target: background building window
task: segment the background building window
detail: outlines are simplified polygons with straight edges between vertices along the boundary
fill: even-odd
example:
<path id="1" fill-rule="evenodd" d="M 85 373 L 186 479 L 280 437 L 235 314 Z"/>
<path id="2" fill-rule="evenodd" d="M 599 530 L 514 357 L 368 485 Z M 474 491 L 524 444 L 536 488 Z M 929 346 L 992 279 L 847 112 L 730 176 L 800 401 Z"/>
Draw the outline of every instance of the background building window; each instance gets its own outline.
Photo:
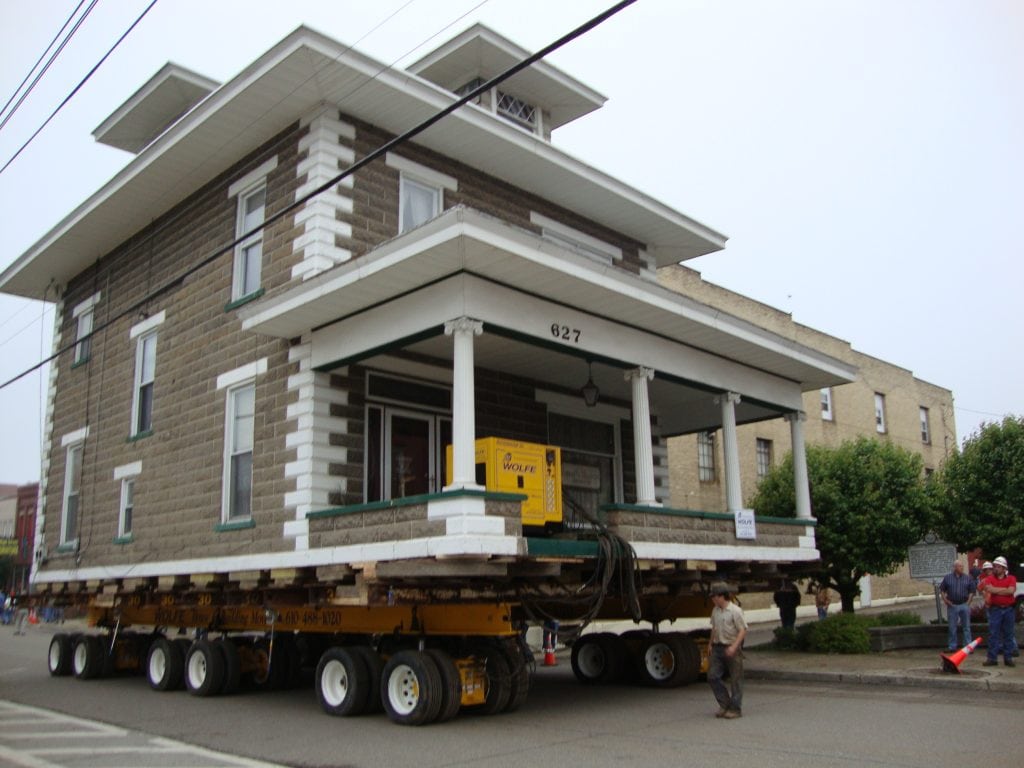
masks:
<path id="1" fill-rule="evenodd" d="M 252 474 L 254 435 L 255 383 L 250 383 L 232 389 L 228 391 L 225 443 L 223 522 L 229 522 L 251 519 L 252 502 Z"/>
<path id="2" fill-rule="evenodd" d="M 83 449 L 83 444 L 68 446 L 66 456 L 64 500 L 60 544 L 72 544 L 77 538 L 80 494 L 80 483 Z"/>
<path id="3" fill-rule="evenodd" d="M 249 296 L 259 290 L 261 282 L 262 248 L 263 232 L 261 227 L 237 247 L 234 272 L 232 298 L 237 299 Z M 266 187 L 262 186 L 239 196 L 236 237 L 240 237 L 246 233 L 262 225 L 265 219 Z"/>
<path id="4" fill-rule="evenodd" d="M 924 444 L 931 444 L 931 439 L 929 421 L 929 409 L 924 407 L 920 407 L 919 411 L 921 431 L 921 439 Z"/>
<path id="5" fill-rule="evenodd" d="M 831 388 L 822 388 L 820 391 L 821 417 L 824 420 L 829 421 L 833 421 L 833 416 L 832 393 Z"/>
<path id="6" fill-rule="evenodd" d="M 875 392 L 874 397 L 875 411 L 876 431 L 879 433 L 886 433 L 885 395 Z"/>
<path id="7" fill-rule="evenodd" d="M 139 338 L 137 345 L 134 396 L 133 419 L 133 434 L 137 435 L 150 432 L 152 428 L 153 390 L 155 375 L 155 364 L 157 335 L 155 331 Z"/>
<path id="8" fill-rule="evenodd" d="M 698 451 L 698 473 L 700 482 L 704 482 L 711 483 L 716 481 L 715 456 L 715 444 L 713 432 L 700 432 L 697 437 Z"/>
<path id="9" fill-rule="evenodd" d="M 772 441 L 767 439 L 757 438 L 756 447 L 757 475 L 759 479 L 764 477 L 770 472 L 772 465 L 772 458 L 773 448 Z"/>
<path id="10" fill-rule="evenodd" d="M 128 537 L 132 535 L 132 526 L 134 503 L 134 490 L 135 478 L 124 478 L 122 481 L 118 533 L 118 537 Z"/>

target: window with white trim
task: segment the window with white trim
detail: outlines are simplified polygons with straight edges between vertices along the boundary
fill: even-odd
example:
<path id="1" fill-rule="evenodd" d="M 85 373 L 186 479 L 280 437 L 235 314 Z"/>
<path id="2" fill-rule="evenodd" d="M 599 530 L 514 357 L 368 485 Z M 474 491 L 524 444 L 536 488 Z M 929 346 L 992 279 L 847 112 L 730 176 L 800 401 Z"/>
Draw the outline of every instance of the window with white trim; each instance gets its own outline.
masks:
<path id="1" fill-rule="evenodd" d="M 255 400 L 255 383 L 250 381 L 228 389 L 225 428 L 225 445 L 223 479 L 222 522 L 227 523 L 250 520 L 252 512 L 252 484 Z"/>
<path id="2" fill-rule="evenodd" d="M 832 388 L 822 388 L 820 391 L 821 417 L 823 421 L 833 421 Z"/>
<path id="3" fill-rule="evenodd" d="M 874 398 L 876 429 L 877 433 L 884 433 L 887 431 L 886 426 L 885 401 L 885 396 L 880 393 L 875 393 Z"/>
<path id="4" fill-rule="evenodd" d="M 236 247 L 233 278 L 232 299 L 236 300 L 252 295 L 261 288 L 263 230 L 261 226 L 265 220 L 266 198 L 266 184 L 262 183 L 257 186 L 239 194 L 236 225 L 236 237 L 252 232 L 247 238 Z"/>
<path id="5" fill-rule="evenodd" d="M 121 488 L 118 530 L 118 537 L 123 538 L 132 537 L 132 529 L 133 518 L 135 477 L 127 477 L 122 479 Z"/>
<path id="6" fill-rule="evenodd" d="M 715 446 L 714 433 L 709 431 L 698 433 L 697 437 L 698 459 L 698 474 L 700 482 L 709 483 L 716 482 L 715 451 Z"/>
<path id="7" fill-rule="evenodd" d="M 131 435 L 139 435 L 149 433 L 152 429 L 152 422 L 157 336 L 157 332 L 153 330 L 138 337 L 136 348 L 136 361 L 133 394 L 132 427 Z"/>
<path id="8" fill-rule="evenodd" d="M 443 190 L 457 191 L 459 182 L 455 178 L 394 153 L 386 153 L 385 164 L 389 167 L 399 171 L 399 234 L 410 230 L 439 215 L 443 209 Z"/>
<path id="9" fill-rule="evenodd" d="M 87 310 L 82 312 L 77 319 L 77 326 L 76 341 L 73 364 L 78 365 L 88 361 L 91 353 L 91 336 L 93 325 L 93 308 Z"/>
<path id="10" fill-rule="evenodd" d="M 64 493 L 60 537 L 60 545 L 71 545 L 77 542 L 78 525 L 80 508 L 80 490 L 82 463 L 84 448 L 84 443 L 78 442 L 67 447 L 66 455 Z"/>
<path id="11" fill-rule="evenodd" d="M 919 409 L 919 414 L 921 430 L 921 438 L 923 444 L 931 444 L 931 439 L 929 419 L 929 409 L 922 406 Z"/>
<path id="12" fill-rule="evenodd" d="M 576 252 L 605 264 L 611 264 L 622 259 L 622 250 L 608 243 L 541 214 L 536 212 L 531 212 L 530 217 L 531 223 L 541 228 L 541 237 L 572 251 Z"/>
<path id="13" fill-rule="evenodd" d="M 497 114 L 516 124 L 533 131 L 536 127 L 538 111 L 535 106 L 513 95 L 498 90 L 496 91 L 497 99 L 495 109 Z"/>
<path id="14" fill-rule="evenodd" d="M 773 448 L 772 441 L 767 439 L 756 438 L 756 453 L 757 475 L 759 479 L 768 475 L 771 469 L 772 465 Z"/>

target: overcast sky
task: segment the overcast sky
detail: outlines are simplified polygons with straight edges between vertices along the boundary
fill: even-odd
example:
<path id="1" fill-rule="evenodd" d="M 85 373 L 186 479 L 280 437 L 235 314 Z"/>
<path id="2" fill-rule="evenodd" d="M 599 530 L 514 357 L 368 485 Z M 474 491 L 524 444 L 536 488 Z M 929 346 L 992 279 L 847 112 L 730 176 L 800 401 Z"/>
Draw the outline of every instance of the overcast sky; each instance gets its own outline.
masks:
<path id="1" fill-rule="evenodd" d="M 730 237 L 726 250 L 688 262 L 706 279 L 791 313 L 796 321 L 849 341 L 858 350 L 911 370 L 919 378 L 953 390 L 959 439 L 1007 413 L 1024 414 L 1024 274 L 1020 231 L 1024 218 L 1024 3 L 1013 0 L 859 0 L 855 1 L 642 0 L 550 57 L 551 62 L 608 97 L 605 107 L 554 133 L 557 146 Z M 245 0 L 161 0 L 54 120 L 0 176 L 0 269 L 5 268 L 133 157 L 94 142 L 90 132 L 168 60 L 223 82 L 302 23 L 391 64 L 406 65 L 478 20 L 530 50 L 537 50 L 610 5 L 611 1 L 462 0 Z M 101 0 L 52 67 L 0 134 L 0 166 L 15 152 L 148 4 L 149 0 Z M 73 9 L 78 0 L 0 0 L 0 104 L 7 100 Z M 38 372 L 0 391 L 0 482 L 36 481 L 46 385 Z M 51 350 L 52 309 L 40 303 L 0 296 L 0 382 L 34 365 Z"/>

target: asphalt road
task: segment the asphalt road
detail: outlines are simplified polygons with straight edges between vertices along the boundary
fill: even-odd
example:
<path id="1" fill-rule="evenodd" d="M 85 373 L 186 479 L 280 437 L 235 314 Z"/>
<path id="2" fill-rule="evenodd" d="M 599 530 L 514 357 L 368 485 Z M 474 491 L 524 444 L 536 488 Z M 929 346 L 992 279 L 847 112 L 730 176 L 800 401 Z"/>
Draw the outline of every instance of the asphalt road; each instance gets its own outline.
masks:
<path id="1" fill-rule="evenodd" d="M 744 717 L 733 722 L 714 719 L 715 704 L 705 683 L 670 691 L 626 687 L 584 688 L 576 683 L 567 663 L 539 670 L 527 704 L 519 712 L 491 717 L 460 716 L 450 723 L 417 728 L 395 726 L 382 715 L 345 719 L 330 718 L 320 711 L 311 689 L 199 699 L 182 692 L 157 694 L 138 676 L 89 681 L 49 677 L 44 660 L 50 635 L 37 627 L 29 637 L 15 637 L 4 627 L 0 637 L 0 700 L 39 707 L 235 755 L 296 767 L 378 768 L 382 766 L 521 768 L 525 765 L 608 767 L 641 762 L 648 765 L 739 766 L 802 768 L 878 766 L 961 768 L 978 760 L 1011 755 L 1019 746 L 1022 721 L 1019 696 L 1003 694 L 955 694 L 942 690 L 784 684 L 748 681 Z M 139 763 L 119 762 L 114 756 L 102 765 L 128 766 Z"/>

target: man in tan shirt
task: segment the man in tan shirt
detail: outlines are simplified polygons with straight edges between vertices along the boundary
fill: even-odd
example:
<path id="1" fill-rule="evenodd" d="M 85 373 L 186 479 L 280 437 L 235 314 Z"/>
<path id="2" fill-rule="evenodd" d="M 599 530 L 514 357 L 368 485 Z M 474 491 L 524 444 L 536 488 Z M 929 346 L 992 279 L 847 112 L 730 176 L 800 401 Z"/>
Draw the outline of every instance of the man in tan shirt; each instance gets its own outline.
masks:
<path id="1" fill-rule="evenodd" d="M 741 717 L 743 680 L 742 645 L 748 629 L 741 608 L 730 601 L 730 589 L 725 583 L 716 583 L 711 586 L 711 598 L 714 605 L 711 615 L 711 630 L 709 658 L 708 681 L 720 707 L 715 717 L 727 719 L 735 719 Z M 730 688 L 726 687 L 722 678 L 727 670 L 730 678 Z"/>

